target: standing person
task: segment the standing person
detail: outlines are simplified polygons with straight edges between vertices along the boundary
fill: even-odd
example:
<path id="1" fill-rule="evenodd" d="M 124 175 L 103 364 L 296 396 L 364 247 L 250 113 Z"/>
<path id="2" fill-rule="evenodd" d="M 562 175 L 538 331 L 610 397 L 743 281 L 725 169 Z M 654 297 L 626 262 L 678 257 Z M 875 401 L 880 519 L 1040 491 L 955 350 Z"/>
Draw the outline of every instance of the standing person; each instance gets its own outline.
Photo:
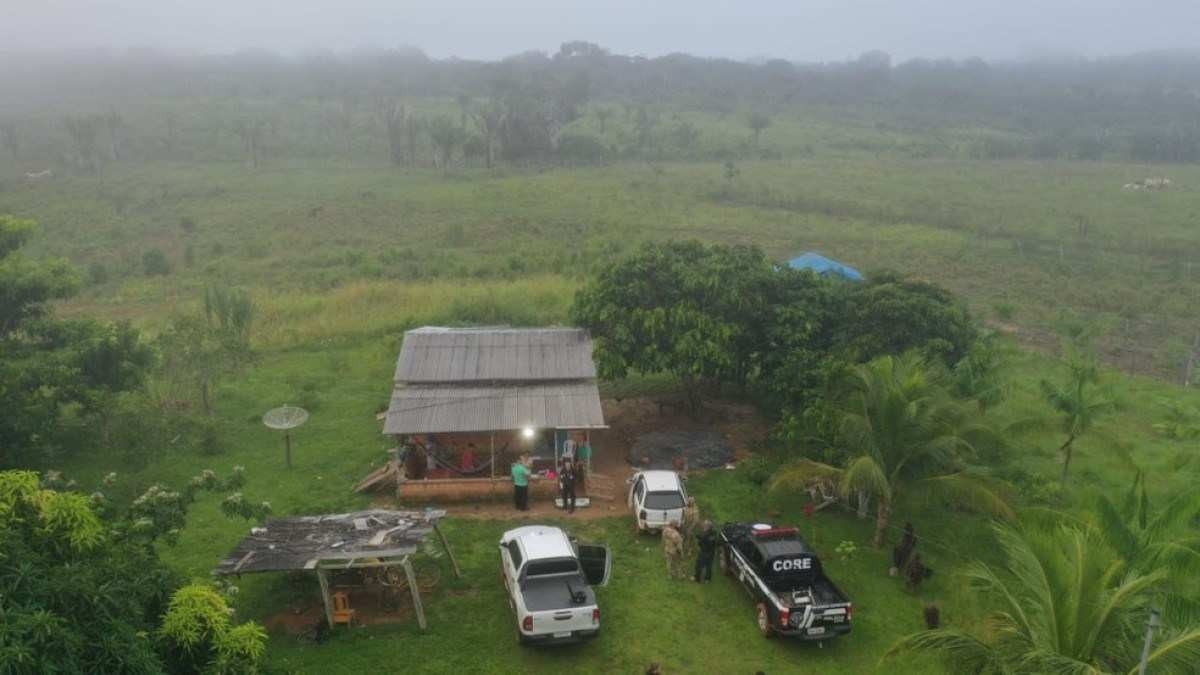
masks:
<path id="1" fill-rule="evenodd" d="M 662 535 L 663 544 L 669 579 L 683 578 L 682 566 L 683 546 L 682 537 L 678 529 L 678 522 L 673 521 L 663 528 Z"/>
<path id="2" fill-rule="evenodd" d="M 697 536 L 698 552 L 693 579 L 697 582 L 711 581 L 713 561 L 715 557 L 717 542 L 716 534 L 711 520 L 705 520 Z"/>
<path id="3" fill-rule="evenodd" d="M 905 569 L 917 543 L 917 538 L 915 537 L 914 528 L 911 522 L 906 522 L 903 535 L 901 541 L 893 550 L 893 565 L 889 572 L 890 576 L 896 576 Z"/>
<path id="4" fill-rule="evenodd" d="M 558 477 L 563 509 L 570 513 L 574 513 L 576 504 L 575 479 L 574 461 L 564 459 L 561 464 L 559 471 Z"/>
<path id="5" fill-rule="evenodd" d="M 577 480 L 580 485 L 584 485 L 587 475 L 590 474 L 591 468 L 590 462 L 592 453 L 592 449 L 588 441 L 586 436 L 582 436 L 581 441 L 576 449 L 577 471 Z"/>
<path id="6" fill-rule="evenodd" d="M 425 478 L 427 470 L 427 457 L 423 447 L 418 443 L 414 443 L 409 449 L 405 458 L 405 475 L 408 480 L 421 480 Z"/>
<path id="7" fill-rule="evenodd" d="M 694 497 L 688 497 L 683 515 L 683 529 L 682 533 L 686 547 L 690 547 L 694 535 L 700 522 L 698 507 Z"/>
<path id="8" fill-rule="evenodd" d="M 517 510 L 524 511 L 528 511 L 528 488 L 531 472 L 528 465 L 528 460 L 526 455 L 522 455 L 517 462 L 513 463 L 511 469 L 511 474 L 514 487 L 514 505 Z"/>

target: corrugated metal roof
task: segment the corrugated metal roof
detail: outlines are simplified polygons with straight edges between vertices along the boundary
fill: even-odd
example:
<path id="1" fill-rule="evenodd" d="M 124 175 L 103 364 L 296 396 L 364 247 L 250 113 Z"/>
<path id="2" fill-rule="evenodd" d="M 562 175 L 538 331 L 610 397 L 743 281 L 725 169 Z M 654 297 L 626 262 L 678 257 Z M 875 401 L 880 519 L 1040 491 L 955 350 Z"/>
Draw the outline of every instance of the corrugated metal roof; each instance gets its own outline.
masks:
<path id="1" fill-rule="evenodd" d="M 455 385 L 396 385 L 383 428 L 386 435 L 430 433 L 477 432 L 497 430 L 514 430 L 526 427 L 583 429 L 590 428 L 605 428 L 597 385 L 594 380 L 543 384 L 520 384 L 477 386 Z"/>
<path id="2" fill-rule="evenodd" d="M 394 377 L 396 382 L 425 383 L 561 380 L 591 379 L 596 377 L 591 338 L 585 330 L 577 328 L 550 328 L 528 329 L 502 328 L 452 328 L 424 327 L 406 332 Z"/>
<path id="3" fill-rule="evenodd" d="M 386 558 L 413 554 L 418 550 L 425 538 L 446 514 L 445 510 L 399 511 L 373 509 L 349 513 L 269 519 L 262 528 L 254 528 L 213 571 L 219 575 L 310 569 L 325 561 L 348 561 L 367 558 Z"/>

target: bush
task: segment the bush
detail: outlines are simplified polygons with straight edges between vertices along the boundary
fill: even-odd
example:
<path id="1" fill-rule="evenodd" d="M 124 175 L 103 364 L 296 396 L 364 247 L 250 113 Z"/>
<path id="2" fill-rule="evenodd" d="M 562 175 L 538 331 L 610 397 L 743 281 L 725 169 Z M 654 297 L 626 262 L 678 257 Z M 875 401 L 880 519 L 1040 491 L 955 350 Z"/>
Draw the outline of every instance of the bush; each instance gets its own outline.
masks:
<path id="1" fill-rule="evenodd" d="M 144 275 L 149 277 L 154 276 L 165 276 L 171 273 L 171 266 L 165 254 L 159 249 L 155 248 L 145 252 L 142 257 L 142 265 Z"/>
<path id="2" fill-rule="evenodd" d="M 108 268 L 102 262 L 94 261 L 88 267 L 88 278 L 91 285 L 96 286 L 106 283 L 110 277 Z"/>
<path id="3" fill-rule="evenodd" d="M 252 622 L 234 625 L 230 619 L 230 611 L 224 598 L 218 591 L 207 585 L 194 584 L 181 588 L 173 594 L 160 632 L 166 649 L 168 662 L 176 672 L 201 672 L 234 673 L 257 672 L 265 652 L 267 635 L 261 626 Z"/>
<path id="4" fill-rule="evenodd" d="M 583 164 L 604 162 L 610 158 L 610 150 L 597 138 L 590 135 L 575 133 L 571 134 L 565 134 L 559 139 L 557 152 L 559 157 L 569 163 Z"/>
<path id="5" fill-rule="evenodd" d="M 739 470 L 745 472 L 746 477 L 753 483 L 760 486 L 765 485 L 773 474 L 776 468 L 776 463 L 771 461 L 768 457 L 761 455 L 756 455 L 739 463 Z"/>

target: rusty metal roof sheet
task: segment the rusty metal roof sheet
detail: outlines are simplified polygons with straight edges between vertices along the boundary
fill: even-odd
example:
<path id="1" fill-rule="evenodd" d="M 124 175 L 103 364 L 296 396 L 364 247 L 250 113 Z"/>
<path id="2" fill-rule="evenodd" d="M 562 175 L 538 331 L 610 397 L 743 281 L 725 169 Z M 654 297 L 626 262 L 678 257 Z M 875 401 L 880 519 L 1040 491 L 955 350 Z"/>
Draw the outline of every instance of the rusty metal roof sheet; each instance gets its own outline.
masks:
<path id="1" fill-rule="evenodd" d="M 440 519 L 446 516 L 445 510 L 401 511 L 374 509 L 349 513 L 269 519 L 262 527 L 255 527 L 213 571 L 220 575 L 275 571 L 313 569 L 320 563 L 343 561 L 347 563 L 357 559 L 398 557 L 415 553 Z"/>
<path id="2" fill-rule="evenodd" d="M 563 380 L 591 379 L 597 377 L 592 355 L 592 341 L 586 330 L 578 328 L 457 328 L 423 327 L 406 332 L 394 375 L 395 382 L 425 383 Z"/>
<path id="3" fill-rule="evenodd" d="M 430 433 L 479 432 L 497 430 L 514 430 L 526 427 L 584 429 L 605 427 L 597 385 L 593 380 L 544 384 L 520 384 L 485 386 L 441 385 L 400 385 L 394 389 L 383 431 L 389 435 Z"/>

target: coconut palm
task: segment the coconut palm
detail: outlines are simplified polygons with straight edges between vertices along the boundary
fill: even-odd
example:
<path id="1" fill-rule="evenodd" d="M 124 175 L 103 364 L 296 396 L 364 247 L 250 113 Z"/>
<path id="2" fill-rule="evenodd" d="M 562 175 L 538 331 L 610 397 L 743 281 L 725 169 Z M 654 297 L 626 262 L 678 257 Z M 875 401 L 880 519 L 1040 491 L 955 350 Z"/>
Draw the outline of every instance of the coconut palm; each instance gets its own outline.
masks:
<path id="1" fill-rule="evenodd" d="M 1086 351 L 1069 350 L 1068 355 L 1069 376 L 1065 382 L 1057 383 L 1042 379 L 1041 384 L 1045 398 L 1059 415 L 1062 430 L 1066 435 L 1066 439 L 1059 449 L 1063 457 L 1061 481 L 1066 482 L 1073 453 L 1074 442 L 1094 425 L 1096 419 L 1114 407 L 1113 401 L 1096 390 L 1099 380 L 1099 368 L 1095 356 Z"/>
<path id="2" fill-rule="evenodd" d="M 851 453 L 843 468 L 808 460 L 781 469 L 772 479 L 770 489 L 802 485 L 817 477 L 835 480 L 843 497 L 866 494 L 877 500 L 874 546 L 882 546 L 897 496 L 908 491 L 1008 518 L 1012 512 L 993 482 L 969 472 L 964 462 L 975 451 L 968 438 L 985 431 L 974 407 L 955 400 L 942 383 L 939 372 L 927 366 L 921 358 L 911 354 L 900 357 L 885 356 L 854 368 L 847 384 L 848 394 L 840 409 L 839 442 Z"/>
<path id="3" fill-rule="evenodd" d="M 983 595 L 993 608 L 979 636 L 952 627 L 916 633 L 898 641 L 886 656 L 909 652 L 941 654 L 955 672 L 986 673 L 1089 673 L 1134 672 L 1138 665 L 1145 619 L 1168 573 L 1160 568 L 1147 573 L 1132 571 L 1095 531 L 1083 526 L 1064 525 L 1019 530 L 1001 524 L 994 527 L 1004 561 L 996 566 L 974 561 L 963 572 L 971 588 Z M 1150 671 L 1158 673 L 1191 673 L 1200 665 L 1200 625 L 1168 626 L 1157 636 L 1149 657 Z"/>
<path id="4" fill-rule="evenodd" d="M 1157 569 L 1166 570 L 1170 575 L 1166 586 L 1168 614 L 1179 616 L 1200 616 L 1200 606 L 1191 595 L 1189 585 L 1200 573 L 1200 537 L 1188 526 L 1195 518 L 1200 517 L 1200 494 L 1186 493 L 1177 496 L 1161 509 L 1152 511 L 1146 491 L 1143 473 L 1138 471 L 1128 494 L 1118 504 L 1104 495 L 1098 498 L 1092 514 L 1096 530 L 1130 569 L 1145 573 Z"/>

